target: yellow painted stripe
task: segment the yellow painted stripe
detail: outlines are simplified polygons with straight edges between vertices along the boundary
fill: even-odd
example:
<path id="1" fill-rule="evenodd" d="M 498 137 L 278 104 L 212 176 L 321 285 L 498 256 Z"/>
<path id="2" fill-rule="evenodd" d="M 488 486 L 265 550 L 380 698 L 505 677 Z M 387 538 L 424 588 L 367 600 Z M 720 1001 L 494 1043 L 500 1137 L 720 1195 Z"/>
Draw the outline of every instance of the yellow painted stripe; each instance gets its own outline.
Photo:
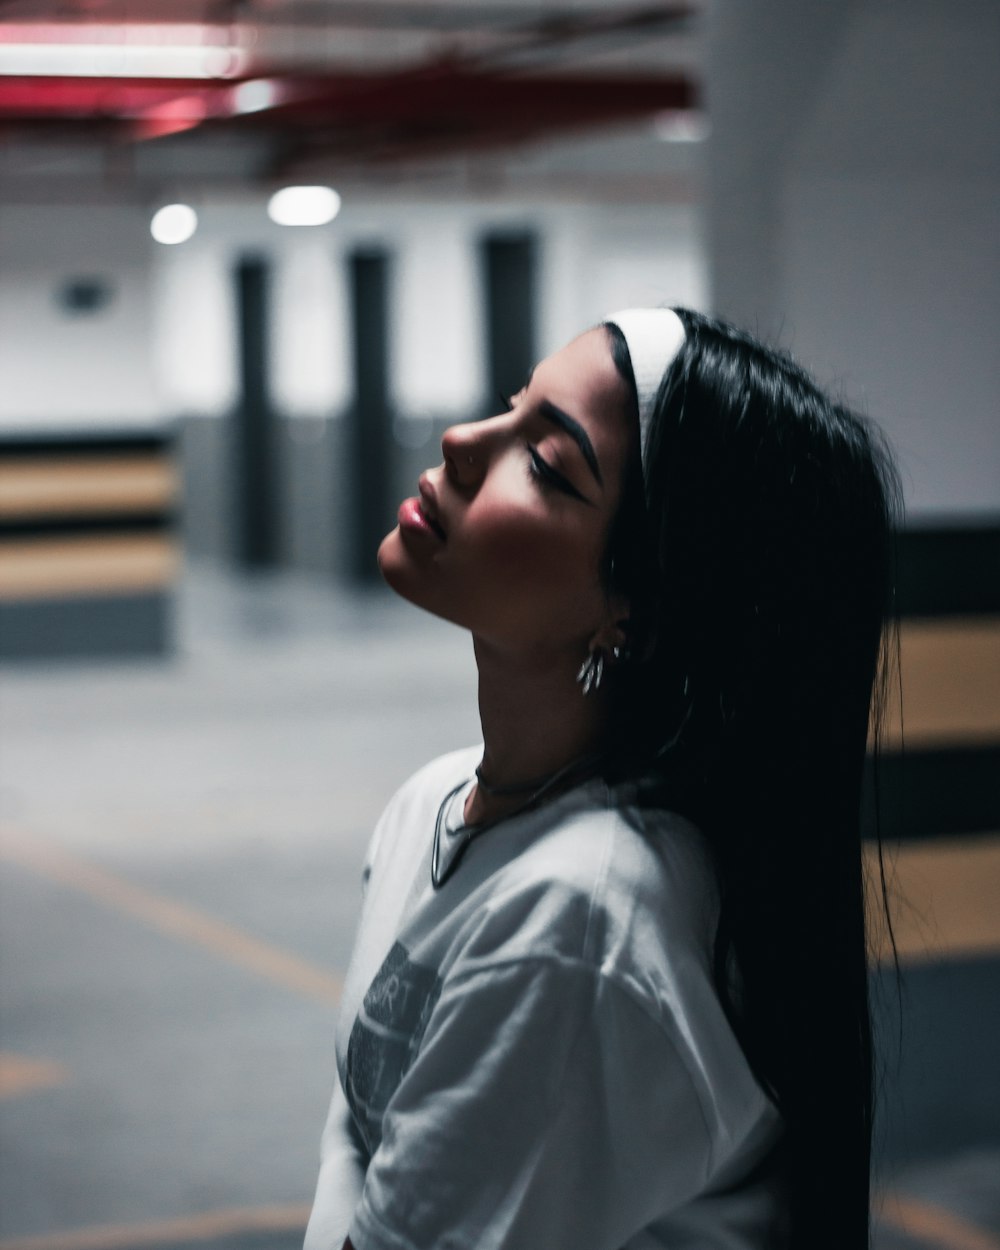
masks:
<path id="1" fill-rule="evenodd" d="M 9 461 L 0 466 L 0 518 L 34 519 L 44 517 L 160 510 L 171 505 L 177 494 L 178 480 L 174 465 L 165 457 L 145 455 L 113 458 L 36 458 Z"/>
<path id="2" fill-rule="evenodd" d="M 57 1062 L 2 1052 L 0 1056 L 0 1100 L 17 1097 L 66 1083 L 69 1079 L 69 1070 Z"/>
<path id="3" fill-rule="evenodd" d="M 1000 1250 L 1000 1238 L 945 1209 L 922 1200 L 895 1193 L 885 1199 L 879 1215 L 882 1224 L 915 1239 L 926 1242 L 938 1250 Z"/>
<path id="4" fill-rule="evenodd" d="M 295 1203 L 224 1210 L 143 1223 L 111 1224 L 0 1240 L 0 1250 L 129 1250 L 166 1243 L 194 1242 L 249 1233 L 285 1232 L 305 1229 L 310 1210 L 307 1204 Z"/>
<path id="5" fill-rule="evenodd" d="M 303 959 L 245 933 L 198 910 L 137 886 L 60 848 L 6 827 L 0 830 L 0 858 L 30 870 L 160 932 L 204 948 L 291 991 L 334 1005 L 339 1001 L 342 985 L 340 979 Z"/>
<path id="6" fill-rule="evenodd" d="M 908 845 L 886 852 L 887 879 L 890 895 L 890 909 L 899 957 L 909 964 L 1000 954 L 1000 834 L 974 838 L 952 838 Z M 873 920 L 873 945 L 882 960 L 888 957 L 887 937 L 879 923 L 881 901 L 878 894 L 878 870 L 874 852 L 867 849 L 867 872 L 870 890 L 869 912 Z"/>
<path id="7" fill-rule="evenodd" d="M 165 588 L 177 578 L 180 565 L 179 545 L 168 535 L 114 535 L 23 539 L 0 542 L 0 601 L 20 601 L 153 590 Z"/>
<path id="8" fill-rule="evenodd" d="M 899 664 L 901 681 L 891 681 L 883 729 L 883 743 L 888 749 L 898 748 L 901 741 L 910 750 L 1000 744 L 1000 617 L 946 620 L 907 620 L 901 623 Z"/>

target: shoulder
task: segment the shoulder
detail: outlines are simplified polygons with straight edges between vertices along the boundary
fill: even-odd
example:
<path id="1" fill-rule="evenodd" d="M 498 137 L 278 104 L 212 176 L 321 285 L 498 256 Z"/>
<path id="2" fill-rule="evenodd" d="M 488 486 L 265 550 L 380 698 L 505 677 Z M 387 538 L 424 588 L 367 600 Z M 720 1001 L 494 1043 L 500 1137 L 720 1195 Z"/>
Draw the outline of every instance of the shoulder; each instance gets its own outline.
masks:
<path id="1" fill-rule="evenodd" d="M 477 920 L 458 967 L 474 975 L 506 964 L 512 978 L 532 979 L 543 969 L 549 987 L 547 997 L 559 1000 L 555 986 L 589 982 L 594 1028 L 614 1034 L 624 1024 L 664 1043 L 696 1092 L 709 1133 L 725 1154 L 761 1120 L 771 1123 L 772 1110 L 752 1074 L 720 1000 L 714 978 L 713 956 L 718 917 L 718 891 L 709 849 L 701 831 L 683 816 L 666 810 L 640 809 L 612 790 L 602 801 L 573 806 L 505 868 Z"/>
<path id="2" fill-rule="evenodd" d="M 681 816 L 666 811 L 644 812 L 625 803 L 618 794 L 597 782 L 555 806 L 544 826 L 535 829 L 487 881 L 471 909 L 463 955 L 473 964 L 544 958 L 582 966 L 630 991 L 653 1015 L 660 1016 L 669 997 L 664 988 L 682 972 L 700 978 L 709 975 L 717 909 L 713 872 L 699 831 Z"/>

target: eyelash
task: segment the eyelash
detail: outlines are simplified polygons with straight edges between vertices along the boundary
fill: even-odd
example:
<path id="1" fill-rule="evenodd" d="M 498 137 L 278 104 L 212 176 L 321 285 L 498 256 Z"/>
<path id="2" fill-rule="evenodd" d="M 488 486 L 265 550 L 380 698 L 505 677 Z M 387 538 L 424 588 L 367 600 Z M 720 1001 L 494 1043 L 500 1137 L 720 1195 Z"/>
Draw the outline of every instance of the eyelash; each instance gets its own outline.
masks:
<path id="1" fill-rule="evenodd" d="M 544 490 L 558 489 L 564 490 L 562 480 L 539 454 L 533 445 L 526 442 L 525 447 L 528 454 L 528 476 Z"/>
<path id="2" fill-rule="evenodd" d="M 528 454 L 528 477 L 543 490 L 557 489 L 567 493 L 565 484 L 560 474 L 556 473 L 540 455 L 531 443 L 525 442 L 524 446 Z M 500 392 L 499 397 L 507 412 L 513 411 L 514 406 L 510 397 Z"/>

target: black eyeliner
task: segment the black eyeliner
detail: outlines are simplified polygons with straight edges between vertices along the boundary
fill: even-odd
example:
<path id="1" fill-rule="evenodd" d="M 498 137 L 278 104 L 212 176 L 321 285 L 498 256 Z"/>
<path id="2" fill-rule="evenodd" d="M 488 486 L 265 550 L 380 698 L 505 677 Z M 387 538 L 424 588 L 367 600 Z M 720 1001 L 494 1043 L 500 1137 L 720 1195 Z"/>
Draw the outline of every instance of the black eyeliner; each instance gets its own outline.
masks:
<path id="1" fill-rule="evenodd" d="M 532 444 L 527 442 L 526 446 L 536 473 L 544 481 L 574 498 L 590 506 L 595 506 L 560 473 L 545 461 Z"/>

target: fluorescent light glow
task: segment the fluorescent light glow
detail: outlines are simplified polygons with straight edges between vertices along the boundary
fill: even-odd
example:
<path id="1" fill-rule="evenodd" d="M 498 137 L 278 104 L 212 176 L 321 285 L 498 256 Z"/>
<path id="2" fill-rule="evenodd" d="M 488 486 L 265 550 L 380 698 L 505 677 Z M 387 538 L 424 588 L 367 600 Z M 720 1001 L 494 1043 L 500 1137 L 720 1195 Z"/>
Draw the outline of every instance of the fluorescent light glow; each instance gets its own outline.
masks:
<path id="1" fill-rule="evenodd" d="M 252 79 L 239 84 L 233 88 L 233 109 L 238 114 L 248 114 L 268 109 L 276 103 L 278 98 L 278 85 L 274 80 L 262 79 Z"/>
<path id="2" fill-rule="evenodd" d="M 244 50 L 232 46 L 113 43 L 0 43 L 0 75 L 13 76 L 95 77 L 226 79 L 237 76 L 245 70 L 247 55 Z"/>
<path id="3" fill-rule="evenodd" d="M 703 113 L 687 111 L 668 111 L 657 114 L 653 121 L 654 134 L 661 142 L 682 143 L 702 142 L 708 138 L 710 133 L 710 124 L 707 116 Z"/>
<path id="4" fill-rule="evenodd" d="M 269 201 L 267 210 L 269 218 L 277 224 L 293 226 L 322 225 L 332 221 L 340 211 L 341 197 L 334 189 L 322 186 L 293 186 L 284 188 L 273 194 Z"/>
<path id="5" fill-rule="evenodd" d="M 197 226 L 197 215 L 192 207 L 178 203 L 162 207 L 153 216 L 150 227 L 151 234 L 158 243 L 170 245 L 186 242 L 194 233 Z"/>

